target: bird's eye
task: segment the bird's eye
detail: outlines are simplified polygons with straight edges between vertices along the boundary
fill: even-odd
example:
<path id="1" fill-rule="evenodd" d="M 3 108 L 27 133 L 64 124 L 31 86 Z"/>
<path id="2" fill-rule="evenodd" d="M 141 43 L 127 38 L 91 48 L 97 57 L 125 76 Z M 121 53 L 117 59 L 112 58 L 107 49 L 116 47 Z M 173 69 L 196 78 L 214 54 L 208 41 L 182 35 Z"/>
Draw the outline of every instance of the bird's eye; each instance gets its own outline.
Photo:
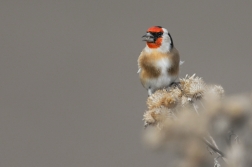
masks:
<path id="1" fill-rule="evenodd" d="M 157 37 L 161 37 L 162 36 L 162 32 L 158 32 L 157 35 Z"/>

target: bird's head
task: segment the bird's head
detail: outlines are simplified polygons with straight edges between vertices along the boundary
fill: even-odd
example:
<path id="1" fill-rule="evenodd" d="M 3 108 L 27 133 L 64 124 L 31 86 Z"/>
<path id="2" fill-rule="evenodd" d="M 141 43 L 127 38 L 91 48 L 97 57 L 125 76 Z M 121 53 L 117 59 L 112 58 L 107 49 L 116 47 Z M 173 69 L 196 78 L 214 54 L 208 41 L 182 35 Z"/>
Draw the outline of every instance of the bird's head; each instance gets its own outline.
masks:
<path id="1" fill-rule="evenodd" d="M 145 40 L 147 45 L 147 46 L 152 49 L 156 48 L 165 47 L 169 47 L 168 51 L 169 50 L 173 47 L 173 41 L 171 36 L 167 29 L 163 28 L 160 26 L 153 26 L 149 28 L 148 29 L 145 35 L 142 36 L 144 42 Z"/>

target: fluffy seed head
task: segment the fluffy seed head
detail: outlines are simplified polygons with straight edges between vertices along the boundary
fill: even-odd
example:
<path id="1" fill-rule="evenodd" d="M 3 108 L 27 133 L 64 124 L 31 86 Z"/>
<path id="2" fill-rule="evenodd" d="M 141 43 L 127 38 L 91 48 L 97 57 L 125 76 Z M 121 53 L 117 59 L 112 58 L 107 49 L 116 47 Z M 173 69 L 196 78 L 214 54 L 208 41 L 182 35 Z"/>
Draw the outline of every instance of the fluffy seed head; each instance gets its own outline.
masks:
<path id="1" fill-rule="evenodd" d="M 170 113 L 168 109 L 163 107 L 158 107 L 160 108 L 155 108 L 151 110 L 146 111 L 143 116 L 143 120 L 144 120 L 145 127 L 149 125 L 156 125 L 161 126 L 161 125 L 166 119 L 171 117 Z"/>
<path id="2" fill-rule="evenodd" d="M 174 108 L 177 104 L 178 100 L 179 99 L 175 97 L 172 93 L 173 92 L 170 92 L 165 89 L 161 90 L 159 90 L 155 92 L 155 93 L 148 97 L 147 102 L 148 109 L 159 108 L 161 106 L 163 106 L 167 108 Z"/>
<path id="3" fill-rule="evenodd" d="M 191 76 L 191 77 L 187 75 L 185 78 L 181 79 L 180 80 L 181 85 L 184 95 L 190 98 L 199 99 L 202 97 L 205 89 L 205 84 L 203 80 L 202 79 L 202 78 L 196 76 L 195 78 L 195 74 Z"/>

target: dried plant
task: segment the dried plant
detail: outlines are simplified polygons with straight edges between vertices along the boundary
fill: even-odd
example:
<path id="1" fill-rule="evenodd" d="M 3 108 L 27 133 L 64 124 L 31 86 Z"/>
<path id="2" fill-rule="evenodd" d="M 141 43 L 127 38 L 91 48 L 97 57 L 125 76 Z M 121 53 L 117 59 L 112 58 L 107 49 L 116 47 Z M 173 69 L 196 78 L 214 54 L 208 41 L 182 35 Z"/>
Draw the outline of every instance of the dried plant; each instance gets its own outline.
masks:
<path id="1" fill-rule="evenodd" d="M 229 97 L 224 97 L 224 89 L 218 85 L 207 85 L 202 79 L 195 75 L 187 76 L 167 89 L 159 90 L 147 98 L 147 106 L 148 110 L 143 115 L 144 124 L 145 128 L 143 138 L 147 145 L 154 149 L 161 148 L 169 148 L 168 151 L 178 157 L 177 162 L 175 162 L 176 166 L 187 167 L 198 167 L 202 166 L 207 167 L 243 167 L 252 166 L 252 139 L 252 122 L 250 120 L 252 116 L 252 106 L 250 96 L 245 95 Z"/>

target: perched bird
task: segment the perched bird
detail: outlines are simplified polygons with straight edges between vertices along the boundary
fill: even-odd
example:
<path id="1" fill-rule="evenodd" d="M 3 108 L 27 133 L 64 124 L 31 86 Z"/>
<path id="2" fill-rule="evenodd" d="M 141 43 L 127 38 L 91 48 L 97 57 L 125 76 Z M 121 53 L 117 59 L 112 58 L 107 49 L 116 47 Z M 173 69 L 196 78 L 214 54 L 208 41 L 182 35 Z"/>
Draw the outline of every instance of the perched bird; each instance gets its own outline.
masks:
<path id="1" fill-rule="evenodd" d="M 160 26 L 153 26 L 148 29 L 145 35 L 142 36 L 144 42 L 146 40 L 146 47 L 142 51 L 138 59 L 138 66 L 139 70 L 138 71 L 142 85 L 148 90 L 148 94 L 150 95 L 158 89 L 166 88 L 170 86 L 177 79 L 179 72 L 180 58 L 178 50 L 174 46 L 172 38 L 170 34 L 167 29 L 163 28 Z"/>

